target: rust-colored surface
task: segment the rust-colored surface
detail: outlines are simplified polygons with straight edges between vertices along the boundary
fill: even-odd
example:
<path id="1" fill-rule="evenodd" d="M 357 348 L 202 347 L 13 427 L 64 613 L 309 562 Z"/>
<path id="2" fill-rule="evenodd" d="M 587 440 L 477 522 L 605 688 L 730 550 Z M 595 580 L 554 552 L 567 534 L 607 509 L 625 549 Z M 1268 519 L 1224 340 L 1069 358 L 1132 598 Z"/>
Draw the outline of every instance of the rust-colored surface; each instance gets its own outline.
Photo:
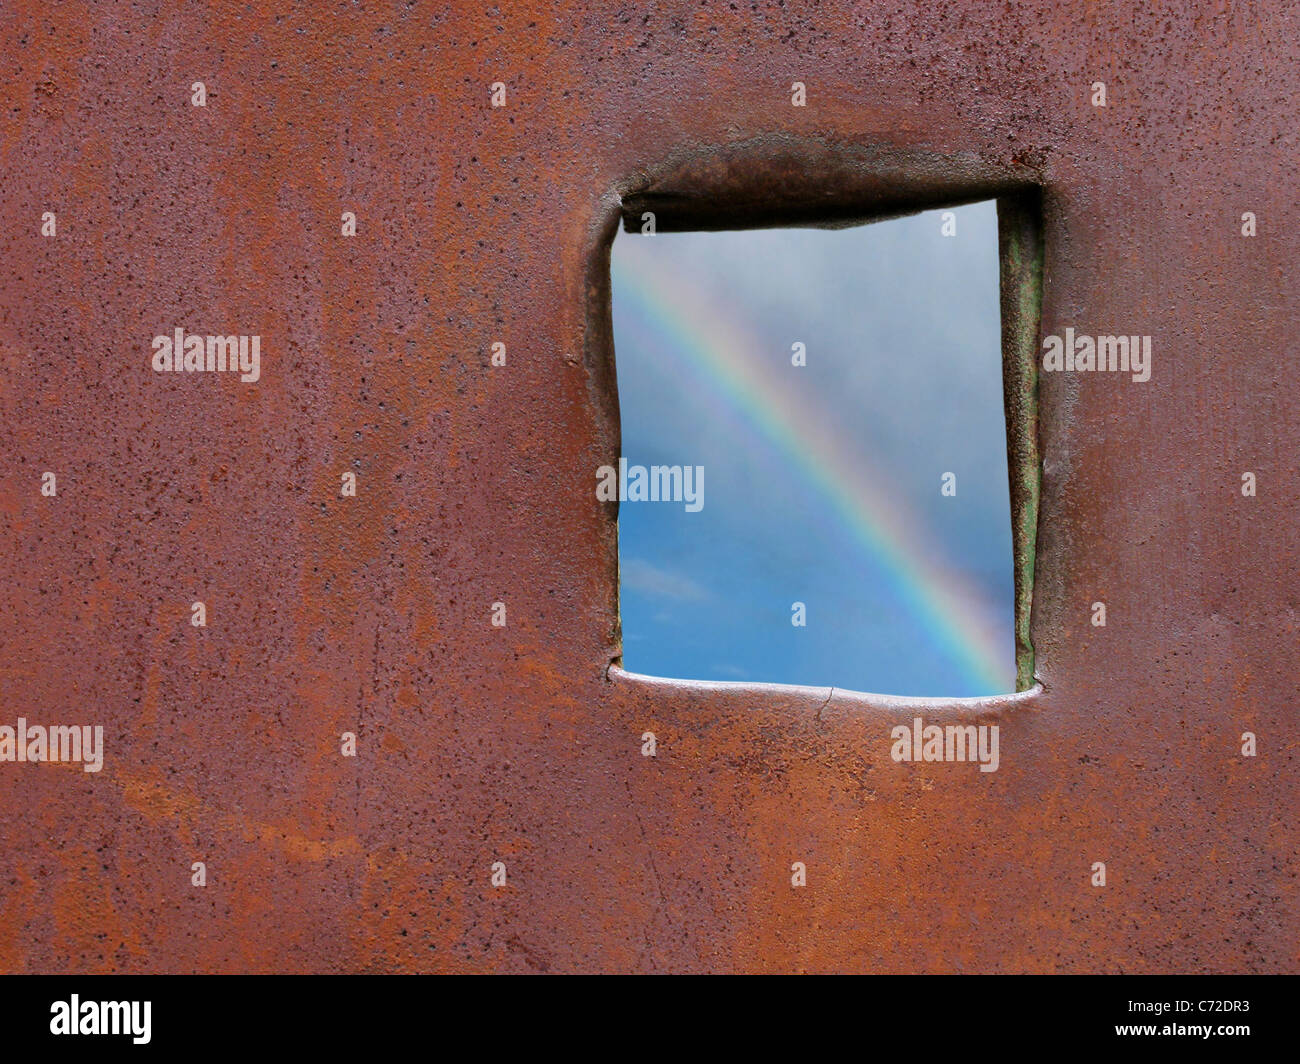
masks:
<path id="1" fill-rule="evenodd" d="M 0 969 L 7 971 L 1280 971 L 1297 969 L 1297 418 L 1294 257 L 1299 15 L 1288 5 L 907 4 L 405 5 L 137 4 L 58 7 L 21 0 L 0 11 L 0 420 L 0 719 L 105 726 L 105 768 L 0 763 Z M 1001 769 L 893 763 L 888 733 L 912 708 L 840 693 L 671 687 L 608 669 L 617 652 L 615 516 L 594 502 L 593 471 L 618 451 L 589 299 L 620 204 L 675 159 L 723 157 L 725 145 L 778 142 L 940 161 L 927 179 L 969 192 L 972 179 L 1043 185 L 1046 268 L 1042 329 L 1152 334 L 1152 381 L 1047 376 L 1039 396 L 1044 475 L 1032 626 L 1041 692 L 982 705 L 927 707 L 932 723 L 972 716 L 1001 725 Z M 261 381 L 150 371 L 150 338 L 175 329 L 262 336 Z M 358 733 L 358 758 L 339 756 L 344 731 Z M 791 107 L 791 81 L 807 83 L 808 107 Z M 340 212 L 357 212 L 357 236 L 340 236 Z M 791 888 L 791 862 L 807 863 L 808 886 Z M 1096 600 L 1108 603 L 1108 627 L 1088 625 Z M 1241 496 L 1241 472 L 1258 474 L 1258 497 Z M 357 498 L 339 496 L 346 470 L 358 473 Z M 658 735 L 658 758 L 640 756 L 645 730 Z M 1258 757 L 1241 757 L 1242 732 L 1258 735 Z M 490 886 L 492 862 L 507 863 L 508 886 Z M 1106 82 L 1108 107 L 1090 105 L 1092 82 Z M 1240 235 L 1243 211 L 1258 215 L 1258 237 Z M 189 624 L 194 600 L 207 604 L 207 628 Z M 492 342 L 507 343 L 507 366 L 489 365 Z M 508 604 L 508 627 L 490 626 L 495 601 Z M 40 236 L 42 212 L 57 213 L 57 236 Z M 42 472 L 57 473 L 58 496 L 41 496 Z M 507 107 L 488 105 L 495 81 L 507 84 Z M 191 886 L 192 862 L 207 863 L 207 887 Z M 1107 863 L 1107 886 L 1089 884 L 1093 861 Z M 193 81 L 206 82 L 207 107 L 190 105 Z"/>

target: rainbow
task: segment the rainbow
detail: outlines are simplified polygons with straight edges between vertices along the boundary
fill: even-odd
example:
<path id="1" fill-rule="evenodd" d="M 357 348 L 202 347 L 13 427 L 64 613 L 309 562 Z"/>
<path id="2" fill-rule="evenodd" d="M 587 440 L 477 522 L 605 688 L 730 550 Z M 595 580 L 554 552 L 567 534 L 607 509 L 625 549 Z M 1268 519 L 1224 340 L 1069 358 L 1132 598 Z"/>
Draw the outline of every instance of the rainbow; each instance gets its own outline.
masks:
<path id="1" fill-rule="evenodd" d="M 944 553 L 933 546 L 923 523 L 854 448 L 839 441 L 825 416 L 788 387 L 787 360 L 764 363 L 745 354 L 771 346 L 755 338 L 742 323 L 730 318 L 681 275 L 651 268 L 649 258 L 637 248 L 623 246 L 615 258 L 616 293 L 621 308 L 625 305 L 652 328 L 658 339 L 654 350 L 751 424 L 792 464 L 844 520 L 854 540 L 882 572 L 894 596 L 932 639 L 936 651 L 944 655 L 980 693 L 1004 693 L 1014 688 L 1015 670 L 1011 645 L 996 640 L 1010 625 L 995 623 L 986 595 L 946 560 Z"/>

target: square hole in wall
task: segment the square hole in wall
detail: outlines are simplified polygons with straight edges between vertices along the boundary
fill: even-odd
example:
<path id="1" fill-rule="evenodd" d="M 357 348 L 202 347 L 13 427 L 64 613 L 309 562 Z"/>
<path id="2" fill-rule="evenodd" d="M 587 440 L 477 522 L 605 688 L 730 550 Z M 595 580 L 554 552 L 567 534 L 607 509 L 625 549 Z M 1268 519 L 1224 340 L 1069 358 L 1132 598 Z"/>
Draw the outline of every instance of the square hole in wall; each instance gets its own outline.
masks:
<path id="1" fill-rule="evenodd" d="M 680 679 L 799 684 L 914 696 L 980 696 L 1014 691 L 1032 682 L 1032 660 L 1026 660 L 1028 595 L 1032 548 L 1038 468 L 1024 470 L 1027 409 L 1007 404 L 1028 380 L 1005 356 L 1001 308 L 1009 287 L 1026 281 L 1001 259 L 998 205 L 988 200 L 854 227 L 617 234 L 611 252 L 612 323 L 622 437 L 620 462 L 598 474 L 597 497 L 618 501 L 619 595 L 624 670 Z M 1014 489 L 1029 473 L 1034 493 Z"/>

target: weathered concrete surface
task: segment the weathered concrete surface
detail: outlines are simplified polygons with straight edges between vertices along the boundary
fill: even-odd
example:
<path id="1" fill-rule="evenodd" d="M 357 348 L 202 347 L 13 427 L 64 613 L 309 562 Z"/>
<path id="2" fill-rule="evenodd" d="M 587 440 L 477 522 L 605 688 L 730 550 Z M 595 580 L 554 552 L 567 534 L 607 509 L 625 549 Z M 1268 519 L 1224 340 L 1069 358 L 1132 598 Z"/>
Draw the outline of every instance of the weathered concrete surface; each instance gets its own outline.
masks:
<path id="1" fill-rule="evenodd" d="M 973 971 L 1297 970 L 1297 417 L 1294 260 L 1300 16 L 1291 6 L 1031 4 L 711 5 L 379 5 L 140 4 L 59 7 L 21 0 L 0 10 L 0 455 L 0 719 L 105 725 L 106 768 L 0 763 L 0 969 L 8 971 L 760 970 Z M 593 470 L 618 452 L 588 299 L 623 194 L 645 188 L 668 161 L 767 136 L 851 152 L 920 153 L 1044 187 L 1044 329 L 1153 334 L 1153 380 L 1045 378 L 1039 399 L 1044 478 L 1032 631 L 1042 693 L 980 706 L 925 710 L 932 721 L 973 714 L 1002 725 L 1002 769 L 892 763 L 887 728 L 913 712 L 884 698 L 656 685 L 608 669 L 617 652 L 615 519 L 593 502 Z M 263 336 L 261 382 L 150 372 L 150 338 L 175 328 Z M 358 498 L 338 496 L 342 471 L 359 473 Z M 338 756 L 343 731 L 359 733 L 359 758 Z M 1240 757 L 1241 732 L 1259 735 L 1259 757 Z M 188 624 L 193 600 L 208 604 L 208 628 Z M 639 756 L 644 730 L 659 735 L 659 757 Z M 494 860 L 508 863 L 509 886 L 488 885 Z M 791 862 L 807 863 L 808 887 L 790 888 Z M 358 213 L 357 237 L 339 237 L 343 210 Z M 508 343 L 507 367 L 487 364 L 494 340 Z M 1108 603 L 1107 628 L 1087 624 L 1095 600 Z M 1108 886 L 1089 886 L 1091 862 L 1107 862 Z M 39 236 L 41 212 L 57 212 L 57 237 Z M 790 106 L 791 81 L 807 83 L 808 107 Z M 487 105 L 494 81 L 508 85 L 507 108 Z M 1258 214 L 1259 236 L 1240 236 L 1242 211 Z M 39 494 L 43 471 L 58 473 L 58 497 Z M 1245 470 L 1259 475 L 1258 498 L 1240 495 Z M 488 624 L 497 600 L 508 603 L 508 628 Z M 1089 104 L 1095 80 L 1107 82 L 1108 107 Z M 190 106 L 190 83 L 202 80 L 208 106 Z"/>

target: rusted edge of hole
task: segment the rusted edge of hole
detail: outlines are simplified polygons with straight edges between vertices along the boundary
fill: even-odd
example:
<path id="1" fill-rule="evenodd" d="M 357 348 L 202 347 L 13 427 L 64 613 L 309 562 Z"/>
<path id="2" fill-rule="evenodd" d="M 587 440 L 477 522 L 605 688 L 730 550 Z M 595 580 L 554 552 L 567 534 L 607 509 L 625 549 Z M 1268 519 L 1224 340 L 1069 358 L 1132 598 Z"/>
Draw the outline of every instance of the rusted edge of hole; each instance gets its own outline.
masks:
<path id="1" fill-rule="evenodd" d="M 654 231 L 710 231 L 792 227 L 844 228 L 967 203 L 995 199 L 998 211 L 1003 377 L 1010 486 L 1014 576 L 1016 691 L 1031 696 L 1044 690 L 1036 676 L 1031 620 L 1042 467 L 1038 422 L 1037 356 L 1043 289 L 1043 176 L 1035 169 L 997 165 L 974 153 L 945 154 L 921 150 L 832 144 L 825 141 L 772 134 L 733 144 L 685 149 L 616 183 L 604 196 L 591 230 L 587 260 L 585 360 L 591 397 L 597 415 L 600 464 L 616 463 L 622 443 L 612 319 L 611 246 L 620 221 L 627 232 L 642 232 L 646 213 L 654 214 Z M 607 569 L 614 574 L 606 609 L 612 620 L 604 678 L 660 679 L 623 671 L 617 526 L 618 502 L 608 502 Z M 892 703 L 974 703 L 1010 697 L 1005 695 L 965 699 L 934 699 L 871 694 L 861 697 Z M 702 681 L 664 680 L 667 684 L 716 688 L 733 686 Z M 780 684 L 740 685 L 765 690 L 802 689 Z"/>
<path id="2" fill-rule="evenodd" d="M 1044 251 L 1041 190 L 1034 188 L 998 198 L 998 212 L 1004 400 L 1006 418 L 1013 549 L 1017 691 L 1029 690 L 1036 678 L 1031 620 L 1042 475 L 1042 457 L 1038 426 L 1038 361 L 1043 285 Z"/>

